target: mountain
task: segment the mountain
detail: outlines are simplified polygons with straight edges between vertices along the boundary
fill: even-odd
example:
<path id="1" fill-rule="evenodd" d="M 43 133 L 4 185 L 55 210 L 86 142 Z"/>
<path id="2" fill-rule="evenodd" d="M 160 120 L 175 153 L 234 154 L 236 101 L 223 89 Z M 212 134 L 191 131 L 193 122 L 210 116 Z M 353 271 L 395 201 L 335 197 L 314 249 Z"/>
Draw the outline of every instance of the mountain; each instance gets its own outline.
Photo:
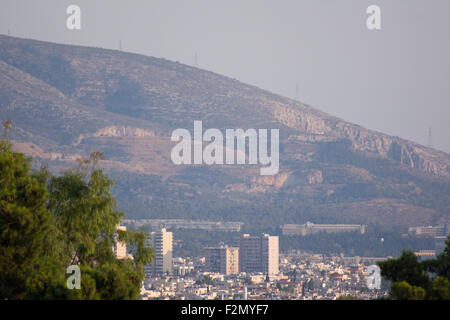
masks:
<path id="1" fill-rule="evenodd" d="M 103 151 L 107 159 L 102 165 L 116 181 L 114 192 L 127 217 L 182 218 L 241 221 L 259 230 L 273 229 L 284 223 L 363 223 L 404 230 L 408 226 L 447 222 L 450 211 L 450 155 L 403 139 L 372 131 L 329 115 L 315 108 L 218 74 L 163 59 L 105 49 L 66 45 L 0 36 L 0 120 L 12 119 L 13 125 L 10 136 L 18 150 L 34 156 L 37 161 L 48 163 L 54 171 L 76 165 L 76 159 L 97 150 Z M 173 129 L 186 128 L 192 132 L 194 120 L 203 120 L 203 128 L 280 128 L 280 170 L 276 176 L 259 176 L 259 166 L 215 165 L 173 165 L 170 159 L 171 148 L 175 145 L 170 139 Z"/>

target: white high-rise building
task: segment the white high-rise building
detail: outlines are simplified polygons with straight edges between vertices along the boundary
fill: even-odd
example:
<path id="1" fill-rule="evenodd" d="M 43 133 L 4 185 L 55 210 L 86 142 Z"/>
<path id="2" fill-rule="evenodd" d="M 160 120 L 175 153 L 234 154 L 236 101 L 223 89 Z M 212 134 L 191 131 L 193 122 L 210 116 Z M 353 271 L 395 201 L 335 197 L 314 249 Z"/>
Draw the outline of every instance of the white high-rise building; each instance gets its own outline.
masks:
<path id="1" fill-rule="evenodd" d="M 146 276 L 155 275 L 172 274 L 172 267 L 173 263 L 172 259 L 173 243 L 173 236 L 172 232 L 167 232 L 165 228 L 161 228 L 161 229 L 155 232 L 151 232 L 147 240 L 147 246 L 153 248 L 155 256 L 150 267 L 148 264 L 146 267 Z"/>
<path id="2" fill-rule="evenodd" d="M 271 236 L 265 233 L 261 238 L 261 247 L 262 247 L 261 251 L 262 257 L 261 261 L 262 265 L 262 272 L 269 275 L 275 275 L 279 273 L 279 236 Z"/>

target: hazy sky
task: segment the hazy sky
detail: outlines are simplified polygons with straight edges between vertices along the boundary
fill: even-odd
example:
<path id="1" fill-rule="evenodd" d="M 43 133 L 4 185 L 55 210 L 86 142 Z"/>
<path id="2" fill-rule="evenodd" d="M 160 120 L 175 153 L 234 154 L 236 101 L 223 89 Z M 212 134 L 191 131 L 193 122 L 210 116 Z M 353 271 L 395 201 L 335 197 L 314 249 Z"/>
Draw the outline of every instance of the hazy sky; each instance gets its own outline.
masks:
<path id="1" fill-rule="evenodd" d="M 292 98 L 298 83 L 300 100 L 338 117 L 378 131 L 427 144 L 429 127 L 432 127 L 433 143 L 436 148 L 450 153 L 450 0 L 291 0 L 176 0 L 146 1 L 79 0 L 0 0 L 0 33 L 7 34 L 9 28 L 12 36 L 57 42 L 118 49 L 120 39 L 124 50 L 168 59 L 192 65 L 197 51 L 199 67 L 225 75 Z M 81 6 L 82 30 L 71 31 L 66 28 L 66 9 L 71 3 Z M 366 26 L 366 9 L 371 3 L 381 7 L 381 30 L 369 31 Z"/>

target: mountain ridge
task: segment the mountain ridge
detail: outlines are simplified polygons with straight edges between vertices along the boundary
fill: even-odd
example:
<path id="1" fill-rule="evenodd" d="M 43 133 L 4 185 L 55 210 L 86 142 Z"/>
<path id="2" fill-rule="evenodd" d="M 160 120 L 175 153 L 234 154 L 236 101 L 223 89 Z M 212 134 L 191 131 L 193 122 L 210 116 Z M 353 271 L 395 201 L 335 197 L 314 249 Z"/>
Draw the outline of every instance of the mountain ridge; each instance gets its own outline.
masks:
<path id="1" fill-rule="evenodd" d="M 13 120 L 14 125 L 10 136 L 20 148 L 57 168 L 73 165 L 74 159 L 97 149 L 103 150 L 109 160 L 103 163 L 106 168 L 117 173 L 119 177 L 124 174 L 161 176 L 162 189 L 187 182 L 188 188 L 175 189 L 182 194 L 175 200 L 193 209 L 192 199 L 182 195 L 190 192 L 199 202 L 205 192 L 216 198 L 227 197 L 235 207 L 249 202 L 250 193 L 265 197 L 276 194 L 278 198 L 311 195 L 314 200 L 309 205 L 318 208 L 325 203 L 328 207 L 332 198 L 336 197 L 339 205 L 351 208 L 351 190 L 357 194 L 355 202 L 373 201 L 390 195 L 383 188 L 395 190 L 394 199 L 409 206 L 424 208 L 426 218 L 420 218 L 418 213 L 414 214 L 416 221 L 429 223 L 446 219 L 450 205 L 449 196 L 444 194 L 450 185 L 450 155 L 400 138 L 387 135 L 352 124 L 307 105 L 208 71 L 159 58 L 113 50 L 58 44 L 0 36 L 0 89 L 0 118 Z M 192 130 L 194 120 L 202 120 L 205 128 L 280 128 L 280 174 L 272 179 L 260 179 L 254 167 L 210 167 L 208 173 L 213 186 L 210 190 L 202 184 L 202 172 L 192 167 L 177 167 L 170 163 L 170 133 L 177 128 Z M 159 193 L 161 201 L 166 197 L 156 190 L 148 191 L 127 192 L 127 199 L 146 199 L 139 210 L 141 216 L 156 201 L 153 192 Z M 303 221 L 307 216 L 299 211 L 298 215 L 287 222 Z M 374 220 L 364 216 L 351 220 L 361 222 Z M 223 185 L 214 176 L 233 182 Z M 405 219 L 399 217 L 399 226 L 406 226 Z M 357 184 L 363 184 L 368 191 L 359 190 Z M 426 184 L 433 186 L 431 191 L 423 189 Z M 419 199 L 414 199 L 414 192 L 419 192 Z M 399 177 L 390 177 L 386 172 Z"/>

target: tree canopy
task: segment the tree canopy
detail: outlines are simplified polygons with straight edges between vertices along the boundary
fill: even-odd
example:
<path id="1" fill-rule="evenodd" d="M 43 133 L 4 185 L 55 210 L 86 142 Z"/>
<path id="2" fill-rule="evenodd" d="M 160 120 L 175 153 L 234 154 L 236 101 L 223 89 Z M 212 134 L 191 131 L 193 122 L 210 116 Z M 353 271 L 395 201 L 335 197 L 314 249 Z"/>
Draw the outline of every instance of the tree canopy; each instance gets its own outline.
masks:
<path id="1" fill-rule="evenodd" d="M 388 280 L 392 282 L 391 285 L 390 296 L 392 299 L 405 300 L 422 300 L 426 299 L 433 300 L 450 300 L 450 236 L 448 236 L 446 242 L 446 248 L 434 259 L 425 260 L 420 263 L 414 253 L 410 251 L 404 251 L 399 258 L 393 259 L 378 263 L 381 269 L 381 275 Z"/>
<path id="2" fill-rule="evenodd" d="M 144 279 L 144 265 L 152 261 L 153 251 L 144 245 L 146 236 L 143 232 L 115 230 L 124 214 L 116 209 L 116 202 L 111 192 L 113 183 L 96 164 L 104 157 L 100 152 L 93 152 L 89 158 L 80 160 L 78 168 L 66 170 L 61 176 L 54 176 L 44 167 L 39 170 L 33 170 L 31 164 L 32 159 L 14 150 L 9 142 L 4 137 L 0 143 L 0 299 L 139 299 L 141 286 Z M 69 265 L 78 265 L 81 271 L 81 289 L 70 290 L 66 284 L 67 275 L 66 270 Z M 115 257 L 113 249 L 116 236 L 119 241 L 125 242 L 132 253 L 131 257 L 119 260 Z"/>

